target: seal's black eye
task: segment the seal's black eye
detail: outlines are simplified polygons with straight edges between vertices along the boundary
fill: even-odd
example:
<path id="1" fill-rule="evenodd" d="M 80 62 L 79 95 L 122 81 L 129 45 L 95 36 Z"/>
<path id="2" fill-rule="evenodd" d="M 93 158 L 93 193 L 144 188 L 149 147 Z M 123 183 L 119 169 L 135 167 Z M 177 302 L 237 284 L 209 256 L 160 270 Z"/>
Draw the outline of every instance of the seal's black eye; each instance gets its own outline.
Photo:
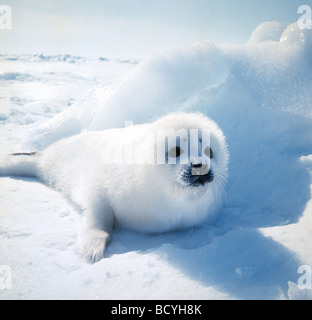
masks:
<path id="1" fill-rule="evenodd" d="M 183 152 L 183 151 L 184 150 L 179 147 L 173 147 L 175 148 L 171 148 L 169 152 L 169 154 L 171 157 L 175 157 L 175 158 L 180 156 Z"/>
<path id="2" fill-rule="evenodd" d="M 204 151 L 204 152 L 209 158 L 213 158 L 213 152 L 211 148 L 210 147 L 206 147 Z"/>

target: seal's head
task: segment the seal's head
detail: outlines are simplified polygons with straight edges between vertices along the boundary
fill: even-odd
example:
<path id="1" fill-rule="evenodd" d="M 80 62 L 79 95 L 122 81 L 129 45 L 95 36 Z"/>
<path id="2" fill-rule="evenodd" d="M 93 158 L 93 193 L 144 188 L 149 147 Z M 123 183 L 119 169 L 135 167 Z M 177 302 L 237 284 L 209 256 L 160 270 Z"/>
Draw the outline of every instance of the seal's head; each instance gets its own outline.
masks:
<path id="1" fill-rule="evenodd" d="M 216 123 L 200 113 L 187 114 L 182 112 L 170 115 L 161 119 L 155 123 L 158 137 L 157 142 L 157 163 L 163 163 L 159 160 L 163 160 L 164 164 L 162 171 L 164 175 L 172 177 L 172 183 L 171 187 L 175 192 L 179 192 L 184 195 L 201 195 L 207 192 L 212 192 L 215 197 L 222 197 L 226 189 L 228 173 L 228 153 L 224 135 Z"/>
<path id="2" fill-rule="evenodd" d="M 130 130 L 134 130 L 134 159 L 140 160 L 132 166 L 126 166 L 122 167 L 125 173 L 114 178 L 124 177 L 118 185 L 118 195 L 122 194 L 124 198 L 116 200 L 115 211 L 121 225 L 126 225 L 134 230 L 148 232 L 162 232 L 177 229 L 181 229 L 197 225 L 204 221 L 211 221 L 215 216 L 223 202 L 226 193 L 228 154 L 224 136 L 217 124 L 202 114 L 198 113 L 188 113 L 178 112 L 164 117 L 150 124 L 135 126 L 124 131 L 126 139 L 132 139 Z M 124 146 L 128 146 L 127 140 Z M 122 188 L 127 191 L 121 192 Z"/>

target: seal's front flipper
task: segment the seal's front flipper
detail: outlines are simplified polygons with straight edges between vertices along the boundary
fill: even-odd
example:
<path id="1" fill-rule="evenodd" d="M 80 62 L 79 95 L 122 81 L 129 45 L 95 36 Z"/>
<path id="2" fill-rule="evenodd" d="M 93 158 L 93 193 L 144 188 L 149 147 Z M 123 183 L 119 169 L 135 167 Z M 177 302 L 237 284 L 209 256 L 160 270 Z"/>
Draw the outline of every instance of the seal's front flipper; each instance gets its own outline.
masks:
<path id="1" fill-rule="evenodd" d="M 100 261 L 104 256 L 104 252 L 106 247 L 111 240 L 111 233 L 99 229 L 93 228 L 85 228 L 80 234 L 78 238 L 78 245 L 82 255 L 85 260 L 89 262 L 94 263 Z"/>
<path id="2" fill-rule="evenodd" d="M 90 207 L 86 211 L 86 224 L 83 230 L 80 234 L 78 238 L 78 246 L 80 249 L 82 256 L 88 261 L 92 263 L 96 262 L 104 258 L 104 252 L 106 247 L 110 242 L 112 237 L 112 233 L 114 221 L 114 216 L 111 208 L 107 202 L 101 197 L 96 197 L 91 203 Z"/>

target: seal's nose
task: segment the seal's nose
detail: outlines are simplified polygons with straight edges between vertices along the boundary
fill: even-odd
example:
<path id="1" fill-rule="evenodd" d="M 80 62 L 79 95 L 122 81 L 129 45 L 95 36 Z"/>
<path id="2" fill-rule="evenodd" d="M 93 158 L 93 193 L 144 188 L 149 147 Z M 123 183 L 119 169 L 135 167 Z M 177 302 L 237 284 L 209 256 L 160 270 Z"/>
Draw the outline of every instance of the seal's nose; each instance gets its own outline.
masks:
<path id="1" fill-rule="evenodd" d="M 206 163 L 198 162 L 196 163 L 192 162 L 191 165 L 192 171 L 192 175 L 198 175 L 196 176 L 204 175 L 208 174 L 209 170 L 209 168 L 207 164 Z"/>
<path id="2" fill-rule="evenodd" d="M 191 164 L 192 168 L 200 168 L 202 165 L 202 163 L 199 163 L 195 164 L 193 163 Z"/>

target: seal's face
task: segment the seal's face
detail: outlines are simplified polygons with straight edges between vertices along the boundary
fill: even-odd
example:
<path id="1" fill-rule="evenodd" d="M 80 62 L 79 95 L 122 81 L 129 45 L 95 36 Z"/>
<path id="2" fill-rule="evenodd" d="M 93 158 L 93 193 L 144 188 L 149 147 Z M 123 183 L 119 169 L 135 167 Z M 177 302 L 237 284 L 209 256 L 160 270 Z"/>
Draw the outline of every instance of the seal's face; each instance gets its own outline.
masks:
<path id="1" fill-rule="evenodd" d="M 190 128 L 184 136 L 178 131 L 175 132 L 175 136 L 171 139 L 169 134 L 167 141 L 166 166 L 173 176 L 175 185 L 174 190 L 184 190 L 183 194 L 191 192 L 190 194 L 202 194 L 210 191 L 216 194 L 226 189 L 227 179 L 227 168 L 228 156 L 224 146 L 214 131 L 197 129 L 193 132 Z"/>
<path id="2" fill-rule="evenodd" d="M 206 146 L 204 149 L 204 152 L 201 156 L 189 154 L 188 159 L 188 163 L 183 165 L 180 164 L 176 169 L 178 174 L 177 181 L 179 183 L 183 186 L 199 187 L 211 182 L 214 180 L 214 174 L 213 170 L 211 166 L 211 161 L 210 161 L 213 157 L 213 152 L 210 146 Z M 168 153 L 168 158 L 179 160 L 182 154 L 189 151 L 186 151 L 179 146 L 171 148 Z M 200 139 L 199 144 L 201 145 L 202 141 Z"/>
<path id="3" fill-rule="evenodd" d="M 182 199 L 189 196 L 193 199 L 209 193 L 211 199 L 219 198 L 225 193 L 226 189 L 228 174 L 228 153 L 225 139 L 222 132 L 214 122 L 198 114 L 191 116 L 186 116 L 182 114 L 178 114 L 174 118 L 170 115 L 156 122 L 154 126 L 155 131 L 154 136 L 157 136 L 156 150 L 153 154 L 158 164 L 160 164 L 156 179 L 159 183 L 159 188 L 162 188 L 167 195 L 179 195 Z"/>

